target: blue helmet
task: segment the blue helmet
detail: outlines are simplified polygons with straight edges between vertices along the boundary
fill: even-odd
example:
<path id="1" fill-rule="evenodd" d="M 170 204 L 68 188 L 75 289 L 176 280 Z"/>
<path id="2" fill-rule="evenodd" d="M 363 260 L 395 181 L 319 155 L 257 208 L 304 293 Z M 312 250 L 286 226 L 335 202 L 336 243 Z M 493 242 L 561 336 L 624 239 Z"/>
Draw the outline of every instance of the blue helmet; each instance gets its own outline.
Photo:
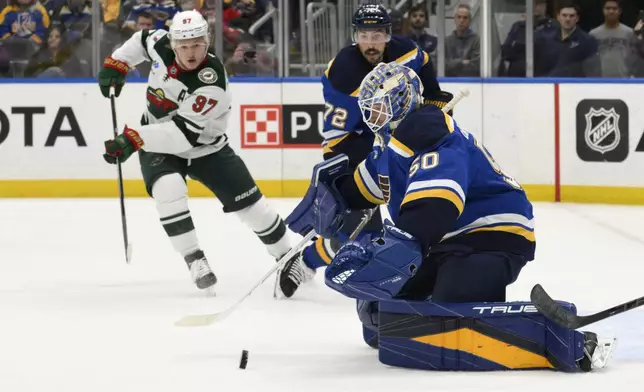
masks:
<path id="1" fill-rule="evenodd" d="M 386 9 L 382 5 L 376 4 L 366 4 L 360 6 L 353 15 L 352 22 L 352 26 L 354 30 L 359 29 L 386 29 L 389 34 L 391 34 L 391 30 L 392 20 Z"/>
<path id="2" fill-rule="evenodd" d="M 421 105 L 423 101 L 422 95 L 423 91 L 423 86 L 417 74 L 411 69 L 394 61 L 390 63 L 380 63 L 362 80 L 359 90 L 358 102 L 364 121 L 374 133 L 386 127 L 393 129 L 411 112 Z"/>

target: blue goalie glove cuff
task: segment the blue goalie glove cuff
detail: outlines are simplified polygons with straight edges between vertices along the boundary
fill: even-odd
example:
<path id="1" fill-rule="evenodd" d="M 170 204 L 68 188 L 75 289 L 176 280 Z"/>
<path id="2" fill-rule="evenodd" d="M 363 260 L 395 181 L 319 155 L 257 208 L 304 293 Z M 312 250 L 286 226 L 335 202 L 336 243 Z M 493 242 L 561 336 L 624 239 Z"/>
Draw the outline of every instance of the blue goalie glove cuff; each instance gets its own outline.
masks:
<path id="1" fill-rule="evenodd" d="M 421 245 L 411 234 L 405 232 L 386 221 L 384 236 L 364 246 L 358 243 L 350 243 L 342 247 L 337 253 L 325 272 L 325 283 L 331 288 L 348 297 L 365 300 L 381 300 L 394 298 L 398 294 L 409 279 L 413 277 L 423 261 Z"/>

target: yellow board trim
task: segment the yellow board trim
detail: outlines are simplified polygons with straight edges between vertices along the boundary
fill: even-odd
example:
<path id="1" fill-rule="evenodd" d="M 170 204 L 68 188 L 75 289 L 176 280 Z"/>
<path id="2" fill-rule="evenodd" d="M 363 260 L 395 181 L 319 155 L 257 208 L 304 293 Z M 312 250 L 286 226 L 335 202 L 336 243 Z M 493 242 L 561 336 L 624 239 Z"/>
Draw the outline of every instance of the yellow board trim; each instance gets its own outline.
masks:
<path id="1" fill-rule="evenodd" d="M 320 237 L 315 241 L 315 249 L 322 259 L 326 264 L 330 264 L 332 260 L 330 256 L 327 252 L 324 246 L 324 238 Z"/>
<path id="2" fill-rule="evenodd" d="M 560 190 L 561 201 L 569 202 L 584 203 L 619 204 L 640 205 L 644 205 L 644 188 L 638 187 L 619 187 L 597 186 L 585 186 L 563 185 Z"/>
<path id="3" fill-rule="evenodd" d="M 532 242 L 535 242 L 535 232 L 531 231 L 519 226 L 507 225 L 502 225 L 504 226 L 485 227 L 474 229 L 468 232 L 469 233 L 484 231 L 500 231 L 509 233 L 519 235 L 523 237 Z"/>
<path id="4" fill-rule="evenodd" d="M 555 185 L 526 185 L 522 184 L 522 189 L 523 188 L 527 195 L 529 200 L 534 202 L 539 201 L 555 202 Z"/>
<path id="5" fill-rule="evenodd" d="M 440 189 L 427 189 L 410 193 L 405 196 L 401 204 L 401 206 L 408 202 L 409 202 L 423 198 L 440 198 L 445 199 L 451 202 L 458 210 L 460 216 L 464 208 L 464 203 L 460 198 L 458 194 L 451 190 L 442 188 Z"/>
<path id="6" fill-rule="evenodd" d="M 413 338 L 412 340 L 438 347 L 466 352 L 493 362 L 497 363 L 510 369 L 555 368 L 548 359 L 541 355 L 536 354 L 521 348 L 482 334 L 468 328 L 463 328 L 458 330 L 433 335 L 429 335 Z"/>
<path id="7" fill-rule="evenodd" d="M 116 180 L 92 180 L 88 179 L 68 180 L 0 180 L 0 198 L 18 198 L 22 197 L 37 198 L 79 198 L 118 197 L 118 189 Z M 561 198 L 562 202 L 644 205 L 644 187 L 565 186 L 561 186 Z M 287 197 L 300 198 L 305 194 L 311 181 L 307 180 L 257 180 L 258 186 L 266 197 Z M 555 202 L 555 185 L 533 184 L 521 184 L 529 199 L 534 202 Z M 142 180 L 125 180 L 124 185 L 126 196 L 131 197 L 148 197 Z M 212 197 L 211 192 L 196 181 L 188 180 L 189 193 L 190 197 Z"/>
<path id="8" fill-rule="evenodd" d="M 116 180 L 80 180 L 0 180 L 0 198 L 19 198 L 23 197 L 38 198 L 91 198 L 118 197 L 118 186 Z M 310 183 L 310 180 L 257 180 L 257 184 L 264 195 L 268 197 L 302 197 L 306 192 Z M 143 180 L 124 180 L 125 197 L 148 197 Z M 201 184 L 193 180 L 188 180 L 188 188 L 190 197 L 214 197 L 212 193 Z"/>

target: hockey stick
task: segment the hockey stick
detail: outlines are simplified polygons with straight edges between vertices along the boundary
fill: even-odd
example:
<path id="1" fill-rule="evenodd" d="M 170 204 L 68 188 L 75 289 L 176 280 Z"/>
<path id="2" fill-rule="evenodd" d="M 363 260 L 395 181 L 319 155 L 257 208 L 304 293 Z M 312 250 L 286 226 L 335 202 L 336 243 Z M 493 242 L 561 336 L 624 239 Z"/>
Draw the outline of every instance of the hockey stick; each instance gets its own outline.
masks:
<path id="1" fill-rule="evenodd" d="M 175 323 L 176 326 L 205 326 L 225 319 L 247 298 L 263 283 L 297 253 L 303 249 L 315 235 L 316 233 L 312 230 L 295 246 L 286 253 L 249 291 L 233 304 L 223 311 L 217 313 L 197 315 L 189 315 L 182 318 Z"/>
<path id="2" fill-rule="evenodd" d="M 465 88 L 462 88 L 457 95 L 453 97 L 453 99 L 448 102 L 442 109 L 443 113 L 447 113 L 453 109 L 463 98 L 467 97 L 470 93 L 469 89 Z"/>
<path id="3" fill-rule="evenodd" d="M 575 315 L 566 310 L 562 307 L 554 300 L 550 296 L 540 284 L 536 284 L 531 291 L 531 300 L 539 311 L 546 317 L 562 327 L 570 329 L 577 329 L 611 317 L 644 305 L 644 296 L 633 300 L 587 316 L 581 316 Z"/>
<path id="4" fill-rule="evenodd" d="M 280 259 L 248 292 L 237 301 L 225 310 L 217 313 L 185 316 L 175 323 L 176 326 L 191 326 L 189 327 L 206 326 L 224 320 L 247 298 L 274 273 L 281 268 L 296 254 L 302 250 L 316 234 L 315 231 L 312 230 L 295 246 Z M 377 207 L 367 210 L 359 224 L 350 235 L 350 241 L 354 240 L 372 217 Z"/>
<path id="5" fill-rule="evenodd" d="M 125 212 L 123 178 L 120 158 L 117 159 L 118 182 L 122 228 L 126 263 L 130 264 L 132 251 L 132 244 L 129 243 L 126 216 Z M 111 111 L 113 127 L 113 135 L 115 139 L 118 134 L 117 127 L 118 127 L 117 123 L 115 101 L 115 93 L 114 86 L 111 85 L 109 95 L 110 95 Z"/>

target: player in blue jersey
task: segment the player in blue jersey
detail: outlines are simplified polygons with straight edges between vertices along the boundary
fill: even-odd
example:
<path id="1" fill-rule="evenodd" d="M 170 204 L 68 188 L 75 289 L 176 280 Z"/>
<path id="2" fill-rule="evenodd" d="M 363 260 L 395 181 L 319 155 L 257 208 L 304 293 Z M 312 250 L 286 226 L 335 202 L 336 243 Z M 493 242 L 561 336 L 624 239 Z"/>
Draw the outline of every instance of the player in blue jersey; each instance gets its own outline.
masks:
<path id="1" fill-rule="evenodd" d="M 326 284 L 343 295 L 357 299 L 359 315 L 364 327 L 375 334 L 364 336 L 373 347 L 378 348 L 381 362 L 397 366 L 431 369 L 462 370 L 485 370 L 539 368 L 572 371 L 604 367 L 611 356 L 614 339 L 598 339 L 596 334 L 564 329 L 547 320 L 529 303 L 506 303 L 506 287 L 516 280 L 523 266 L 533 259 L 536 245 L 532 207 L 520 185 L 502 170 L 482 144 L 436 106 L 423 104 L 423 86 L 417 74 L 408 67 L 393 62 L 379 65 L 364 78 L 357 96 L 363 119 L 376 136 L 376 142 L 370 155 L 351 174 L 348 156 L 340 155 L 316 166 L 311 187 L 302 201 L 286 221 L 292 230 L 304 234 L 312 229 L 325 238 L 335 235 L 347 210 L 372 208 L 379 203 L 386 204 L 392 220 L 385 223 L 384 234 L 370 242 L 353 242 L 340 247 L 325 273 Z M 570 310 L 574 305 L 565 303 Z"/>
<path id="2" fill-rule="evenodd" d="M 323 153 L 325 160 L 342 153 L 349 157 L 351 167 L 355 168 L 370 152 L 375 138 L 362 119 L 357 98 L 360 82 L 378 63 L 395 61 L 412 69 L 418 74 L 425 87 L 423 94 L 423 101 L 442 107 L 452 98 L 451 94 L 440 90 L 434 69 L 428 55 L 409 38 L 391 36 L 392 20 L 386 9 L 380 5 L 369 4 L 360 6 L 354 14 L 352 22 L 354 43 L 344 48 L 330 62 L 322 77 L 323 93 L 325 101 Z M 328 265 L 335 251 L 344 243 L 364 214 L 360 211 L 356 211 L 346 218 L 342 230 L 329 241 L 319 237 L 299 255 L 287 264 L 279 273 L 275 292 L 291 297 L 301 282 L 311 277 L 316 268 Z M 376 213 L 361 235 L 361 239 L 368 239 L 371 235 L 379 233 L 382 227 L 380 214 Z"/>

